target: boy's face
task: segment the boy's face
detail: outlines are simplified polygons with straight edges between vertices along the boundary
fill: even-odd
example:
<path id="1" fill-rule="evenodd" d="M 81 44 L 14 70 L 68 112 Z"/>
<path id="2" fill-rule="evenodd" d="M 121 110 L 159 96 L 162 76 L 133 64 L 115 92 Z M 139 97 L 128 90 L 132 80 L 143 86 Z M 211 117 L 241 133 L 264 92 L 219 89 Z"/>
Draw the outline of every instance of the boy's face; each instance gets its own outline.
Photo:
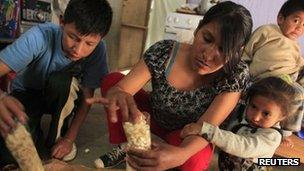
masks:
<path id="1" fill-rule="evenodd" d="M 256 95 L 250 100 L 249 104 L 246 109 L 246 113 L 247 119 L 250 123 L 252 125 L 258 127 L 265 128 L 269 128 L 273 126 L 278 122 L 284 119 L 284 118 L 283 114 L 279 105 L 272 100 L 270 100 L 270 99 L 260 95 Z"/>
<path id="2" fill-rule="evenodd" d="M 281 30 L 284 35 L 289 38 L 293 40 L 297 40 L 299 37 L 303 35 L 304 31 L 304 12 L 300 11 L 298 11 L 286 17 L 284 17 L 281 15 L 279 15 L 277 20 Z"/>
<path id="3" fill-rule="evenodd" d="M 62 43 L 62 47 L 64 52 L 67 57 L 73 61 L 77 61 L 78 60 L 86 57 L 90 55 L 94 50 L 100 41 L 101 39 L 101 34 L 97 34 L 81 35 L 77 30 L 74 23 L 70 23 L 66 24 L 65 23 L 61 21 L 61 25 L 63 29 Z"/>

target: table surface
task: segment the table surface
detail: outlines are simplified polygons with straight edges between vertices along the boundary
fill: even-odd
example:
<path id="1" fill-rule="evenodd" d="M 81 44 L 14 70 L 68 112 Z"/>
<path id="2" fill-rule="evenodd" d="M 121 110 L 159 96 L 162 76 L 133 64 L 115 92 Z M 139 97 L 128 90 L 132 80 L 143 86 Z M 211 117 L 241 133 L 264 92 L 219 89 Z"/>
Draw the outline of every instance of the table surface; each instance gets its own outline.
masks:
<path id="1" fill-rule="evenodd" d="M 304 140 L 293 134 L 292 133 L 291 137 L 290 137 L 294 144 L 294 147 L 289 147 L 281 145 L 278 147 L 275 153 L 275 155 L 282 157 L 289 158 L 300 158 L 300 162 L 303 163 L 304 163 Z"/>

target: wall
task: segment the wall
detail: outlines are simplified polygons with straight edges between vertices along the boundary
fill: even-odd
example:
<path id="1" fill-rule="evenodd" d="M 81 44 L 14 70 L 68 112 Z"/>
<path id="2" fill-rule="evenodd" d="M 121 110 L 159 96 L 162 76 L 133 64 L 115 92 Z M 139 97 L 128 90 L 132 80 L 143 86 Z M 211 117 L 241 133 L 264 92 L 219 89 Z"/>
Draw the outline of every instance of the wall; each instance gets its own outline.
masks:
<path id="1" fill-rule="evenodd" d="M 113 10 L 113 19 L 111 27 L 109 32 L 105 39 L 107 45 L 108 59 L 110 70 L 113 71 L 117 70 L 118 62 L 117 64 L 118 60 L 119 54 L 118 55 L 119 49 L 120 33 L 121 17 L 122 1 L 124 0 L 108 0 Z"/>
<path id="2" fill-rule="evenodd" d="M 181 7 L 182 5 L 186 3 L 186 0 L 153 0 L 150 14 L 150 18 L 148 26 L 148 33 L 145 48 L 146 49 L 156 42 L 163 39 L 164 38 L 164 34 L 166 17 L 167 13 L 176 11 L 176 9 Z"/>

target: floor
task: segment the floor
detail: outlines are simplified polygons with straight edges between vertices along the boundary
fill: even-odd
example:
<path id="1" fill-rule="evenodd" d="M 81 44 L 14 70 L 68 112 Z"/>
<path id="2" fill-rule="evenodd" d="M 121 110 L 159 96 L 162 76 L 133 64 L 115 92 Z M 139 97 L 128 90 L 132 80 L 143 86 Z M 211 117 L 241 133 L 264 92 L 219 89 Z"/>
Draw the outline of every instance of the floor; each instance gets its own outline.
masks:
<path id="1" fill-rule="evenodd" d="M 106 117 L 102 106 L 95 103 L 92 107 L 85 122 L 81 128 L 80 132 L 76 141 L 76 144 L 78 148 L 78 152 L 77 156 L 74 160 L 69 163 L 74 164 L 78 164 L 93 168 L 94 168 L 94 160 L 104 153 L 110 150 L 112 146 L 108 142 L 108 137 L 107 128 L 105 120 Z M 304 166 L 302 166 L 289 168 L 285 167 L 276 167 L 272 170 L 279 170 L 289 171 L 304 170 Z M 217 165 L 217 152 L 214 156 L 209 170 L 213 171 L 218 170 Z M 121 165 L 116 168 L 125 168 L 124 164 Z M 99 90 L 96 91 L 97 97 L 99 94 Z"/>

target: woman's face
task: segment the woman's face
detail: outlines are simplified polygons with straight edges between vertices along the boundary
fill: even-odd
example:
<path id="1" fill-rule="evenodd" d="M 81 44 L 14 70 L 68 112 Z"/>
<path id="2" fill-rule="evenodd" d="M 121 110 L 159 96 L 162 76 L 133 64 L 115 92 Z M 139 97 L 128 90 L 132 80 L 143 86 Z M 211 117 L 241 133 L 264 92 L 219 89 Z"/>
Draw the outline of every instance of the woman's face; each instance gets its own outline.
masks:
<path id="1" fill-rule="evenodd" d="M 282 111 L 279 105 L 274 101 L 270 99 L 260 95 L 255 95 L 250 101 L 246 109 L 246 113 L 247 119 L 250 123 L 252 125 L 258 127 L 264 128 L 268 128 L 273 126 L 278 122 L 284 119 Z"/>
<path id="2" fill-rule="evenodd" d="M 196 30 L 194 40 L 192 46 L 191 57 L 192 55 L 191 62 L 191 63 L 193 67 L 199 74 L 203 75 L 213 73 L 217 71 L 223 67 L 226 62 L 224 61 L 224 57 L 222 53 L 221 41 L 220 34 L 221 36 L 219 25 L 215 22 L 211 22 L 203 26 L 198 30 Z"/>

